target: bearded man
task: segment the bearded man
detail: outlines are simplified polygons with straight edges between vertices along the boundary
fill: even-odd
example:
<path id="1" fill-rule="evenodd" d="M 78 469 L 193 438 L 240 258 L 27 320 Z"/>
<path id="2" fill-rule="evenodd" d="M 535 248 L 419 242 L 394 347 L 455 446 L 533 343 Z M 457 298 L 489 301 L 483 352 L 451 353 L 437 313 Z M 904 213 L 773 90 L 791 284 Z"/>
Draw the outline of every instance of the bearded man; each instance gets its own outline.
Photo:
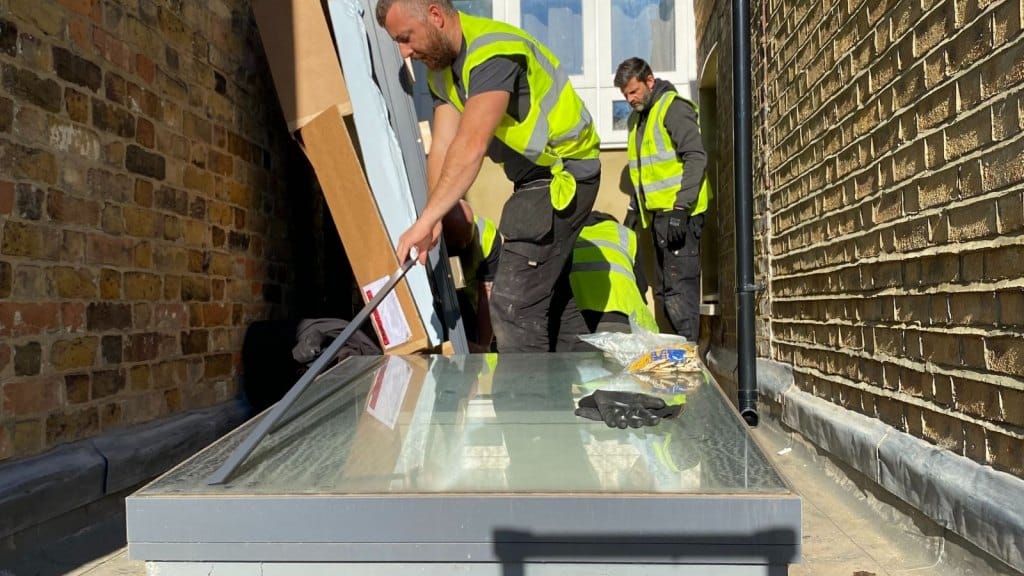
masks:
<path id="1" fill-rule="evenodd" d="M 654 290 L 675 332 L 693 342 L 698 339 L 700 295 L 700 268 L 699 241 L 711 193 L 705 174 L 706 156 L 698 125 L 697 104 L 680 96 L 670 82 L 655 78 L 649 65 L 641 58 L 630 58 L 620 63 L 613 80 L 633 109 L 627 121 L 629 128 L 628 146 L 629 172 L 634 191 L 624 222 L 627 228 L 634 229 L 638 222 L 643 229 L 651 227 L 656 258 Z"/>
<path id="2" fill-rule="evenodd" d="M 515 190 L 504 206 L 499 226 L 503 242 L 490 300 L 491 320 L 499 352 L 542 352 L 571 349 L 587 328 L 572 298 L 569 276 L 573 245 L 595 201 L 600 181 L 599 139 L 590 116 L 553 52 L 525 32 L 507 24 L 458 12 L 449 0 L 379 0 L 375 18 L 398 45 L 401 55 L 423 62 L 429 70 L 428 81 L 434 100 L 431 149 L 427 163 L 429 199 L 417 221 L 399 238 L 398 256 L 403 262 L 412 247 L 417 247 L 421 264 L 441 234 L 441 219 L 462 199 L 478 175 L 485 155 L 502 165 Z"/>

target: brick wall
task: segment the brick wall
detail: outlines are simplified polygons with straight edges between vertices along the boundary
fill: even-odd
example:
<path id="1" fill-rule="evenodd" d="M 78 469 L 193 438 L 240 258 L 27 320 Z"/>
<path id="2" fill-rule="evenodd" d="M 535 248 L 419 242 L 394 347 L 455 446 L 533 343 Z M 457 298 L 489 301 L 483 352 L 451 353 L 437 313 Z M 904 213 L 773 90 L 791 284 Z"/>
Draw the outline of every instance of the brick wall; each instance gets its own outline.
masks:
<path id="1" fill-rule="evenodd" d="M 105 430 L 223 401 L 236 396 L 240 343 L 247 323 L 281 311 L 294 292 L 290 214 L 298 200 L 312 196 L 285 187 L 293 157 L 247 0 L 182 1 L 178 0 L 0 0 L 0 417 L 0 460 L 34 454 L 57 444 L 93 436 Z"/>
<path id="2" fill-rule="evenodd" d="M 1024 42 L 1021 0 L 827 0 L 817 3 L 769 1 L 752 5 L 757 279 L 770 285 L 758 310 L 758 353 L 792 365 L 799 387 L 995 468 L 1024 477 L 1024 170 Z M 700 0 L 697 9 L 701 59 L 719 42 L 719 105 L 724 139 L 731 139 L 730 54 L 729 3 Z M 719 196 L 721 213 L 731 215 L 731 165 L 721 174 L 727 181 Z M 732 262 L 722 262 L 723 297 L 733 290 Z"/>

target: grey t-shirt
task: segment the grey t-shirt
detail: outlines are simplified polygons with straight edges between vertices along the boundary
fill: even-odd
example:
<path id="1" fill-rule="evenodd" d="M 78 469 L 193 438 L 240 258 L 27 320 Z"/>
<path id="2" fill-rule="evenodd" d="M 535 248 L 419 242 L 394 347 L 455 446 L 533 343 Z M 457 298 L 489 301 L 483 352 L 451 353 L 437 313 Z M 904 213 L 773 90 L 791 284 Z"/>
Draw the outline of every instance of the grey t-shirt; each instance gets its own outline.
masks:
<path id="1" fill-rule="evenodd" d="M 527 78 L 527 64 L 522 56 L 494 57 L 476 66 L 471 73 L 469 95 L 462 84 L 462 72 L 466 57 L 466 45 L 464 39 L 462 49 L 451 66 L 456 90 L 464 103 L 470 97 L 490 91 L 504 91 L 511 94 L 506 114 L 518 121 L 524 120 L 530 110 L 530 88 Z M 532 162 L 497 139 L 493 137 L 487 152 L 492 161 L 502 164 L 507 177 L 517 185 L 543 178 L 550 178 L 550 170 Z M 576 160 L 566 159 L 564 163 L 567 171 L 578 180 L 589 178 L 598 174 L 600 170 L 599 160 Z M 433 94 L 435 106 L 446 103 L 446 99 Z"/>

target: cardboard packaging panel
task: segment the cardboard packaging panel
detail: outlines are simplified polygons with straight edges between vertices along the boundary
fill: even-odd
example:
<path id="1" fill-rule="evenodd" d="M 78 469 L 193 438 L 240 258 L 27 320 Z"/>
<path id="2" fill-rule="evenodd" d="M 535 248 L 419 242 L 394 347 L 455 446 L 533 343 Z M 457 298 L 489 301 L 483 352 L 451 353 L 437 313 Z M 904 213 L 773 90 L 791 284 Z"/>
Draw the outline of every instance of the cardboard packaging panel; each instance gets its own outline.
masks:
<path id="1" fill-rule="evenodd" d="M 316 174 L 365 302 L 369 301 L 368 291 L 398 269 L 399 264 L 367 181 L 354 144 L 349 95 L 319 0 L 258 0 L 253 3 L 253 10 L 271 69 L 276 90 L 290 131 L 300 143 Z M 418 314 L 407 282 L 402 281 L 372 317 L 374 326 L 385 352 L 402 354 L 423 350 L 430 344 L 426 330 Z"/>

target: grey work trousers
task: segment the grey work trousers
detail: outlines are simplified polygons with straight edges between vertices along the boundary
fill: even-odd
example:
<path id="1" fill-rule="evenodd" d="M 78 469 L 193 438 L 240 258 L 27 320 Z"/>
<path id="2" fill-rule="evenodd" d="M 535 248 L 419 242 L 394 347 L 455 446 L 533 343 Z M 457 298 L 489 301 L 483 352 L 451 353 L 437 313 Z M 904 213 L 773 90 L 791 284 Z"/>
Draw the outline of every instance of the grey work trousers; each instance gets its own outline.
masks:
<path id="1" fill-rule="evenodd" d="M 585 349 L 576 337 L 589 332 L 573 300 L 569 279 L 573 246 L 595 202 L 600 182 L 599 174 L 577 182 L 575 196 L 566 208 L 555 211 L 551 204 L 550 180 L 537 180 L 518 186 L 504 206 L 499 230 L 504 238 L 490 302 L 492 323 L 499 353 L 563 351 Z"/>
<path id="2" fill-rule="evenodd" d="M 667 239 L 668 215 L 664 212 L 654 213 L 652 228 L 656 261 L 655 266 L 656 276 L 654 287 L 657 299 L 663 303 L 666 315 L 676 333 L 692 341 L 696 341 L 698 337 L 700 301 L 700 267 L 699 244 L 704 221 L 704 214 L 687 217 L 685 239 L 681 245 L 672 245 Z"/>

